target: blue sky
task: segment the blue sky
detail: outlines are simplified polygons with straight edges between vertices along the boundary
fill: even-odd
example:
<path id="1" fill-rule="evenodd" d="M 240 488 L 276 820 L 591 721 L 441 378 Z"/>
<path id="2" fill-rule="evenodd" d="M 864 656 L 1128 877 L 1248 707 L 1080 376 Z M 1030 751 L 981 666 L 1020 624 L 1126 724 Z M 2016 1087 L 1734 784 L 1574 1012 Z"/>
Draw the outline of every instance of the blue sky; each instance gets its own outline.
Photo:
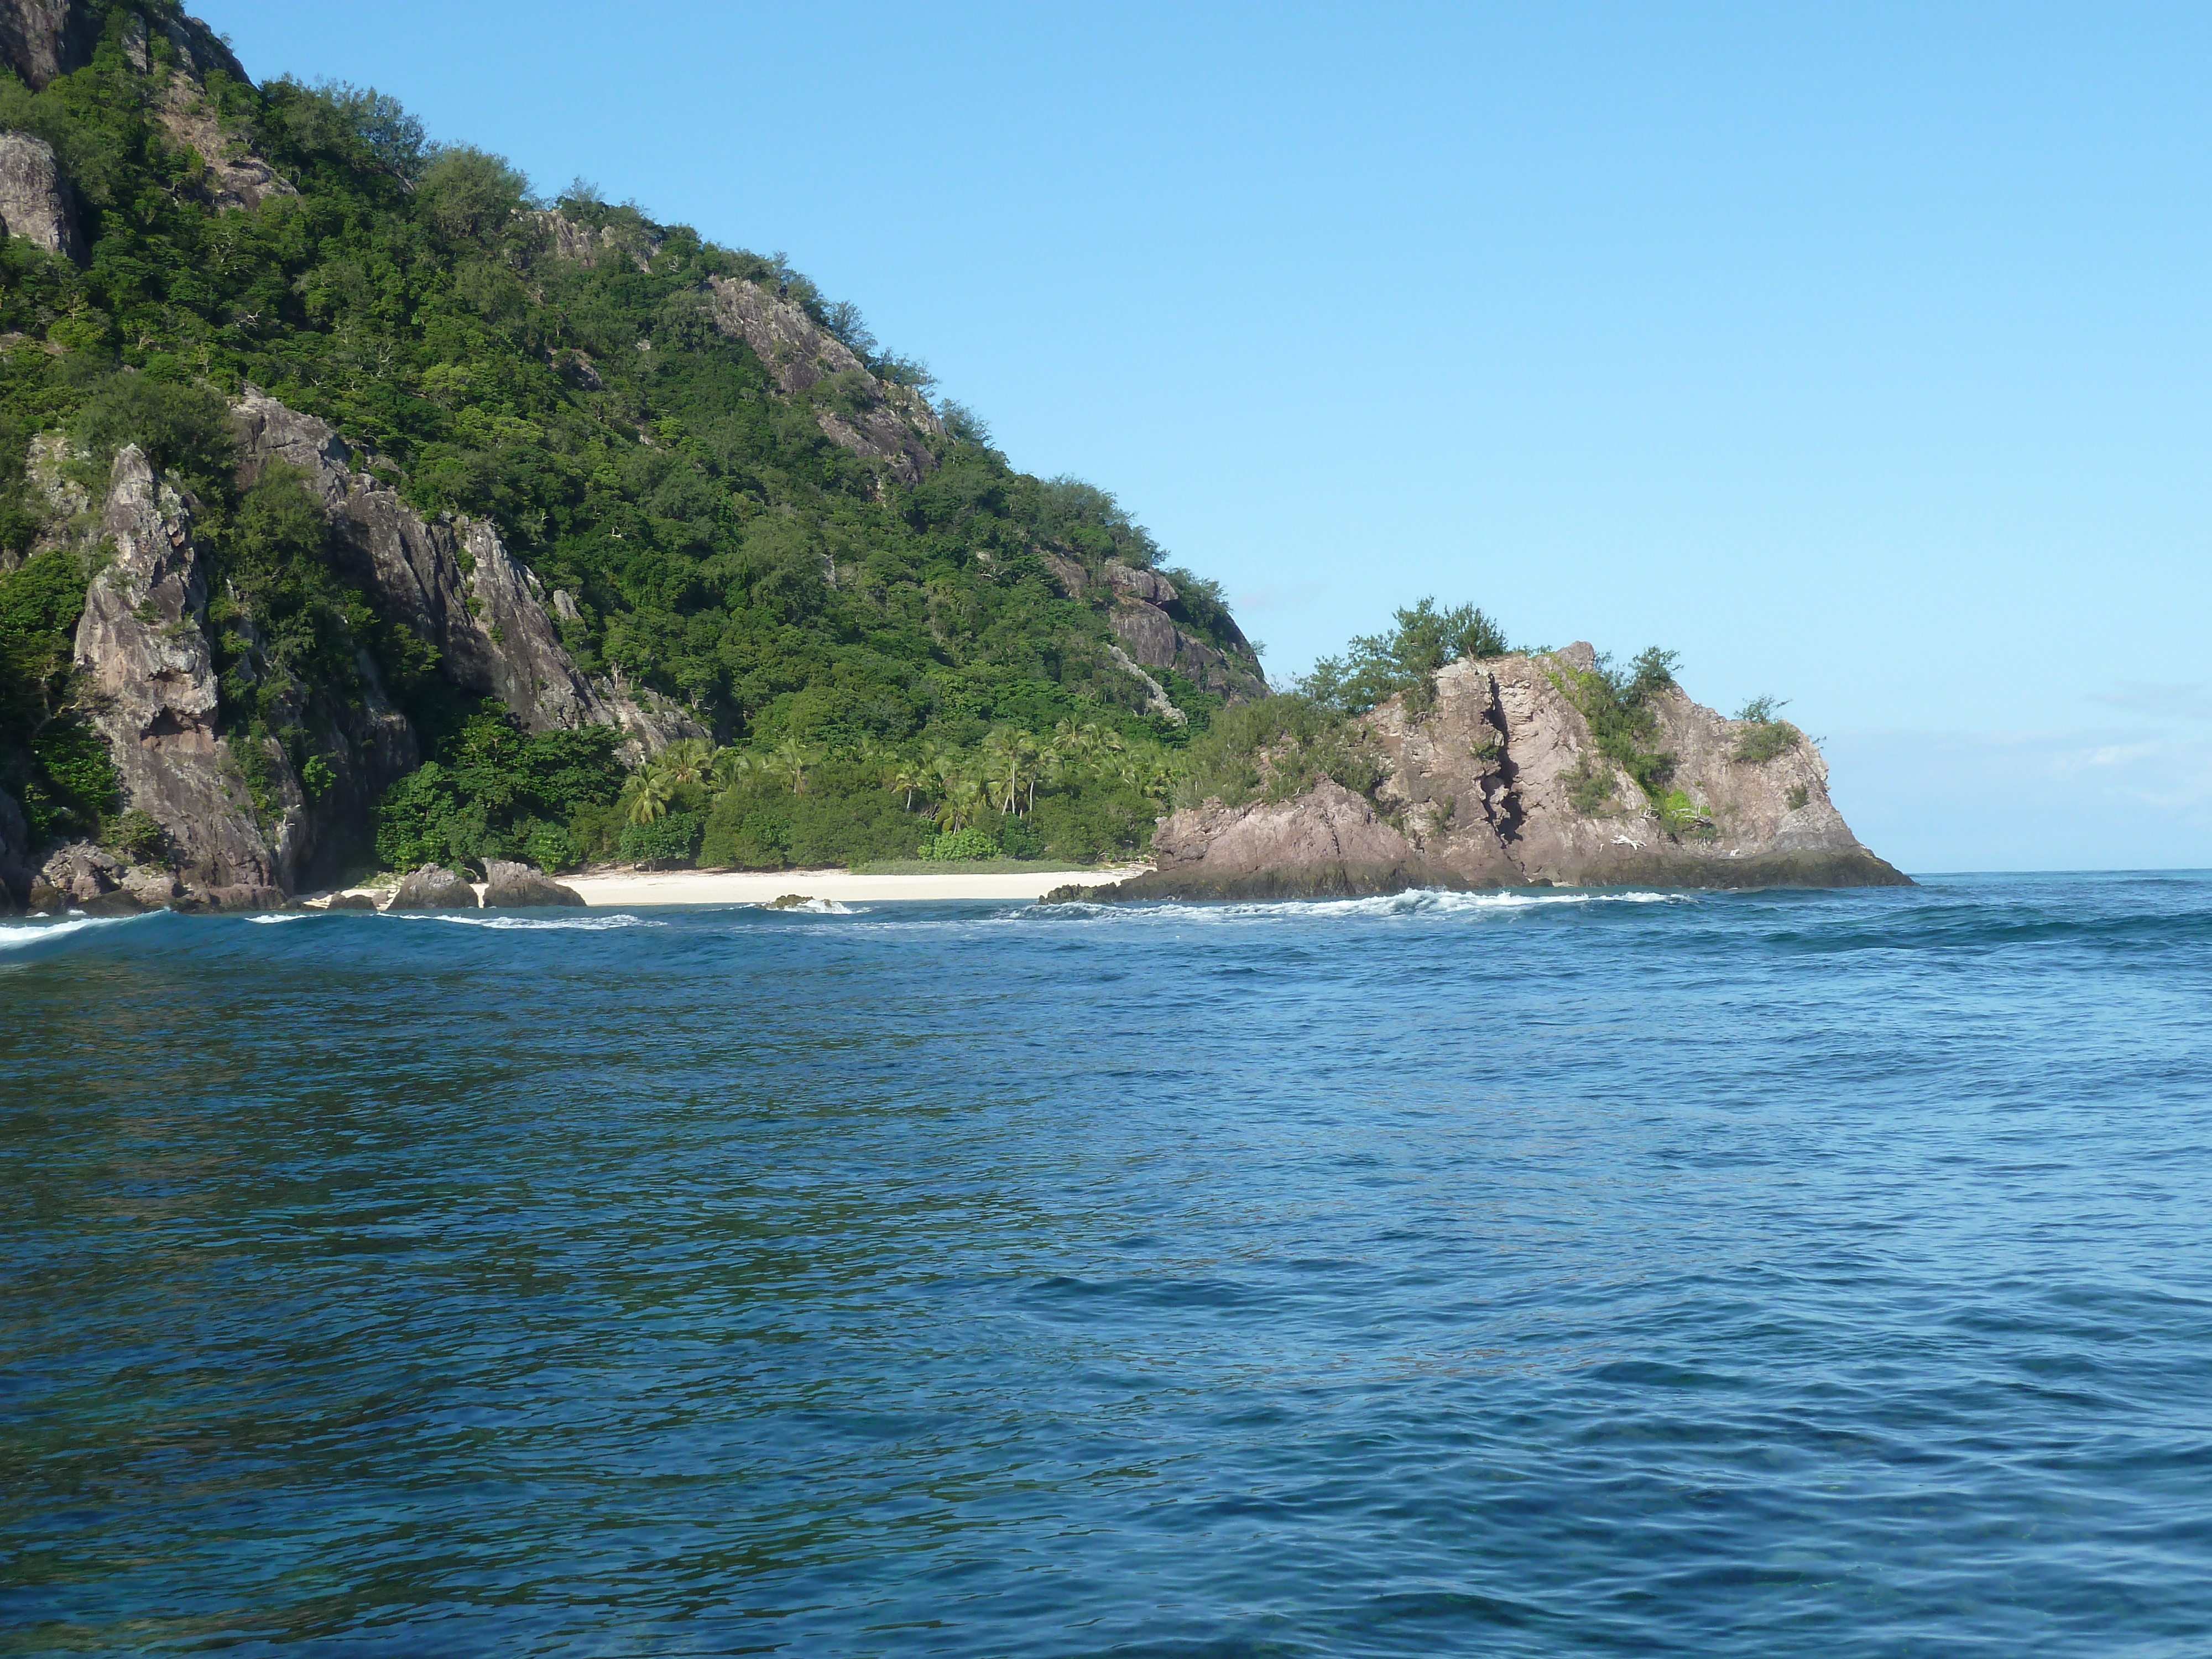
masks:
<path id="1" fill-rule="evenodd" d="M 501 151 L 550 191 L 576 177 L 724 243 L 781 252 L 985 417 L 1016 465 L 1111 488 L 1183 563 L 1224 581 L 1279 684 L 1420 594 L 1481 603 L 1522 642 L 1677 648 L 1692 695 L 1726 709 L 1768 691 L 1826 746 L 1834 796 L 1863 839 L 1909 870 L 2212 866 L 2211 449 L 2211 11 L 2179 7 L 886 7 L 389 0 L 371 9 L 202 0 L 254 75 L 348 79 L 398 94 L 438 137 Z"/>

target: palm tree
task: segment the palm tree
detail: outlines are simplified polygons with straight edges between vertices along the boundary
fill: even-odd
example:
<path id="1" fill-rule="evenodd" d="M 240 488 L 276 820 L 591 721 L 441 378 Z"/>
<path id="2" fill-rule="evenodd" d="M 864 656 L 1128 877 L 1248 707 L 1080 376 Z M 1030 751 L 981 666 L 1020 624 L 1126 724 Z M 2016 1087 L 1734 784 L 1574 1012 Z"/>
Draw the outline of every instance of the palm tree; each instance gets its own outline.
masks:
<path id="1" fill-rule="evenodd" d="M 805 793 L 805 773 L 812 762 L 812 757 L 795 738 L 786 737 L 768 757 L 769 768 L 780 778 L 787 778 L 794 794 Z"/>
<path id="2" fill-rule="evenodd" d="M 1012 813 L 1018 797 L 1024 760 L 1035 752 L 1035 744 L 1028 735 L 1008 726 L 994 727 L 984 741 L 982 751 L 993 775 L 994 793 L 998 775 L 1004 775 L 1005 781 L 1002 811 Z"/>
<path id="3" fill-rule="evenodd" d="M 881 775 L 884 786 L 887 790 L 902 793 L 903 796 L 902 809 L 911 811 L 915 791 L 927 787 L 930 775 L 923 764 L 909 759 L 896 759 L 887 764 Z"/>
<path id="4" fill-rule="evenodd" d="M 625 781 L 617 802 L 629 823 L 638 825 L 653 822 L 665 815 L 675 785 L 656 769 L 631 773 Z"/>
<path id="5" fill-rule="evenodd" d="M 667 746 L 651 763 L 653 769 L 673 784 L 703 784 L 709 775 L 714 755 L 713 744 L 706 738 L 682 739 Z"/>
<path id="6" fill-rule="evenodd" d="M 734 787 L 759 767 L 758 757 L 747 751 L 733 747 L 726 747 L 716 751 L 712 759 L 710 772 L 717 792 L 725 792 Z"/>

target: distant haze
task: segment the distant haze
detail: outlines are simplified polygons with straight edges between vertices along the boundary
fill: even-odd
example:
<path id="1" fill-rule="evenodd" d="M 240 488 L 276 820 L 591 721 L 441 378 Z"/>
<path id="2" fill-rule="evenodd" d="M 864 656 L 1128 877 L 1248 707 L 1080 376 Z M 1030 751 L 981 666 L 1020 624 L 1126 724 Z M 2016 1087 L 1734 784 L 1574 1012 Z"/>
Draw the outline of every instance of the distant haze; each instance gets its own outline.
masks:
<path id="1" fill-rule="evenodd" d="M 654 5 L 395 0 L 367 10 L 204 0 L 252 73 L 369 82 L 401 98 L 439 136 L 502 151 L 547 190 L 578 176 L 722 242 L 787 254 L 831 296 L 855 301 L 885 346 L 927 360 L 1021 468 L 1078 473 L 1116 492 L 1182 562 L 1224 581 L 1279 684 L 1421 593 L 1480 603 L 1522 643 L 1675 647 L 1691 693 L 1725 709 L 1767 691 L 1829 750 L 1837 802 L 1865 840 L 1906 870 L 2212 866 L 2212 574 L 2208 574 L 2209 12 L 2177 7 L 1254 9 Z"/>

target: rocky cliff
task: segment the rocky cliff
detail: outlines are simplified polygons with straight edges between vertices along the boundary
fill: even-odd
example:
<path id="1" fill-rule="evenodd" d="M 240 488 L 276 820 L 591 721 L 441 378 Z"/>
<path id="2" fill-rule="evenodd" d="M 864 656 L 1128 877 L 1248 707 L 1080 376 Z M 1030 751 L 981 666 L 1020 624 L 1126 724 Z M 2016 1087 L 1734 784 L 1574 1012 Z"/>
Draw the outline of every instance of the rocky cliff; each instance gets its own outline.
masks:
<path id="1" fill-rule="evenodd" d="M 45 544 L 69 548 L 94 569 L 75 642 L 77 697 L 112 752 L 124 811 L 144 813 L 167 846 L 137 866 L 77 843 L 57 849 L 31 872 L 21 818 L 12 800 L 0 801 L 0 890 L 75 905 L 124 898 L 222 908 L 277 902 L 306 882 L 331 878 L 368 850 L 377 796 L 421 760 L 418 738 L 381 683 L 373 658 L 359 653 L 360 696 L 336 723 L 316 735 L 312 756 L 222 731 L 208 605 L 216 581 L 193 536 L 193 503 L 153 470 L 136 446 L 119 453 L 96 519 L 58 473 L 55 439 L 33 440 L 29 462 L 34 477 L 51 476 L 54 526 Z M 352 451 L 327 424 L 251 392 L 235 408 L 241 485 L 250 485 L 274 461 L 298 468 L 331 522 L 333 557 L 383 616 L 410 629 L 435 651 L 439 672 L 459 691 L 501 699 L 530 732 L 602 725 L 620 727 L 634 760 L 705 729 L 658 695 L 579 671 L 548 611 L 564 600 L 512 558 L 492 526 L 463 518 L 426 520 L 371 474 L 354 469 Z M 251 647 L 238 672 L 275 698 L 280 726 L 295 726 L 297 688 Z"/>
<path id="2" fill-rule="evenodd" d="M 1655 805 L 1632 777 L 1601 750 L 1577 696 L 1577 678 L 1595 665 L 1592 648 L 1581 643 L 1556 653 L 1456 662 L 1435 676 L 1432 699 L 1401 693 L 1363 718 L 1384 774 L 1371 799 L 1326 779 L 1289 800 L 1229 805 L 1216 799 L 1165 817 L 1154 835 L 1155 872 L 1105 890 L 1114 897 L 1272 897 L 1384 892 L 1417 886 L 1472 889 L 1526 885 L 1655 885 L 1702 888 L 1901 884 L 1908 879 L 1859 843 L 1827 797 L 1827 769 L 1816 747 L 1792 728 L 1724 719 L 1671 687 L 1652 699 L 1653 747 L 1674 757 L 1666 800 Z"/>

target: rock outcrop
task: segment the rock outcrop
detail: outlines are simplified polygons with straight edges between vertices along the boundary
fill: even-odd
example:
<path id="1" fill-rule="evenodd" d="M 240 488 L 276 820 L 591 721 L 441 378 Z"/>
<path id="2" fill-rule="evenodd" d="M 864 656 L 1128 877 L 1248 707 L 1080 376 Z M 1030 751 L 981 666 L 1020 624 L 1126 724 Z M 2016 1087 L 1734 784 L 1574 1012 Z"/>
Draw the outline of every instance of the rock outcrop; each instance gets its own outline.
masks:
<path id="1" fill-rule="evenodd" d="M 280 885 L 278 852 L 257 821 L 242 769 L 217 729 L 217 683 L 205 629 L 208 585 L 191 535 L 189 510 L 177 492 L 156 477 L 134 445 L 118 454 L 99 529 L 114 552 L 90 584 L 75 641 L 75 658 L 93 723 L 107 740 L 126 805 L 150 814 L 166 833 L 189 880 L 204 886 Z"/>
<path id="2" fill-rule="evenodd" d="M 1154 833 L 1155 872 L 1101 891 L 1110 897 L 1277 897 L 1387 892 L 1418 886 L 1473 889 L 1527 885 L 1652 885 L 1699 888 L 1904 884 L 1908 879 L 1859 843 L 1827 797 L 1827 768 L 1812 742 L 1790 730 L 1770 757 L 1757 761 L 1753 723 L 1724 719 L 1672 688 L 1656 697 L 1654 749 L 1673 754 L 1674 811 L 1655 808 L 1630 775 L 1601 752 L 1573 692 L 1595 653 L 1581 643 L 1558 653 L 1455 662 L 1435 676 L 1433 700 L 1410 710 L 1403 693 L 1364 717 L 1388 772 L 1371 800 L 1326 780 L 1287 802 L 1229 806 L 1217 799 L 1169 815 Z"/>
<path id="3" fill-rule="evenodd" d="M 513 559 L 492 524 L 463 518 L 427 520 L 370 471 L 355 470 L 352 451 L 327 423 L 251 390 L 236 407 L 241 458 L 240 483 L 250 485 L 273 460 L 302 470 L 334 525 L 337 556 L 386 617 L 402 623 L 438 651 L 440 672 L 459 690 L 500 698 L 532 732 L 597 725 L 617 726 L 634 761 L 682 738 L 708 736 L 706 729 L 663 697 L 613 678 L 586 678 L 564 647 L 540 580 Z"/>
<path id="4" fill-rule="evenodd" d="M 69 0 L 0 0 L 0 65 L 11 70 L 33 91 L 43 90 L 53 80 L 88 64 L 98 39 L 99 18 L 91 7 Z"/>
<path id="5" fill-rule="evenodd" d="M 587 902 L 574 888 L 551 880 L 527 864 L 507 860 L 486 860 L 487 886 L 481 901 L 485 908 L 566 907 L 583 908 Z"/>
<path id="6" fill-rule="evenodd" d="M 848 346 L 815 322 L 800 306 L 748 281 L 722 276 L 711 283 L 712 314 L 717 328 L 728 337 L 743 339 L 769 369 L 785 394 L 798 394 L 831 380 L 836 400 L 817 404 L 816 421 L 827 438 L 859 455 L 882 461 L 889 473 L 911 485 L 933 467 L 945 432 L 923 396 L 913 388 L 876 376 Z"/>
<path id="7" fill-rule="evenodd" d="M 1231 703 L 1267 696 L 1269 690 L 1248 644 L 1232 620 L 1224 620 L 1232 647 L 1241 651 L 1242 657 L 1218 649 L 1179 623 L 1173 612 L 1181 598 L 1172 582 L 1158 572 L 1109 562 L 1103 573 L 1114 598 L 1108 621 L 1121 646 L 1135 663 L 1153 669 L 1172 669 Z M 1054 569 L 1064 586 L 1067 578 Z"/>
<path id="8" fill-rule="evenodd" d="M 398 911 L 431 910 L 478 908 L 478 898 L 473 888 L 461 875 L 443 866 L 429 863 L 408 874 L 401 882 L 387 909 Z"/>
<path id="9" fill-rule="evenodd" d="M 0 228 L 7 235 L 19 236 L 47 251 L 82 263 L 86 256 L 76 219 L 74 195 L 51 147 L 42 140 L 21 132 L 0 132 Z"/>

